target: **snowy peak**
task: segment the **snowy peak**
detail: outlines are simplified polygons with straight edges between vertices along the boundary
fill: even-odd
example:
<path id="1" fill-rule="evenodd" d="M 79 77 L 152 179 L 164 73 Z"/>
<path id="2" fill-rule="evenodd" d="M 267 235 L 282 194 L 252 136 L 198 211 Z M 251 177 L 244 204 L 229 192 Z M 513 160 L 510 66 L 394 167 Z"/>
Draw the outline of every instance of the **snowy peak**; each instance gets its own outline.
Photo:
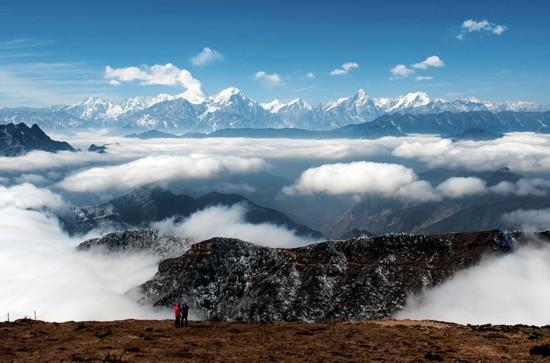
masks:
<path id="1" fill-rule="evenodd" d="M 241 90 L 235 87 L 228 87 L 217 94 L 211 98 L 214 103 L 221 104 L 225 104 L 229 103 L 233 100 L 238 99 L 247 99 L 247 98 Z"/>
<path id="2" fill-rule="evenodd" d="M 276 114 L 282 111 L 285 111 L 291 109 L 296 110 L 312 110 L 312 106 L 300 98 L 296 98 L 286 103 L 280 101 L 276 99 L 268 103 L 262 103 L 261 106 L 265 109 L 272 113 Z"/>
<path id="3" fill-rule="evenodd" d="M 389 108 L 388 112 L 401 112 L 406 110 L 417 109 L 428 105 L 433 101 L 426 93 L 422 92 L 413 92 L 397 98 L 397 102 L 390 108 Z"/>
<path id="4" fill-rule="evenodd" d="M 263 108 L 272 113 L 278 113 L 281 108 L 283 108 L 286 104 L 278 100 L 279 99 L 274 99 L 273 101 L 266 103 L 262 103 L 260 104 Z"/>

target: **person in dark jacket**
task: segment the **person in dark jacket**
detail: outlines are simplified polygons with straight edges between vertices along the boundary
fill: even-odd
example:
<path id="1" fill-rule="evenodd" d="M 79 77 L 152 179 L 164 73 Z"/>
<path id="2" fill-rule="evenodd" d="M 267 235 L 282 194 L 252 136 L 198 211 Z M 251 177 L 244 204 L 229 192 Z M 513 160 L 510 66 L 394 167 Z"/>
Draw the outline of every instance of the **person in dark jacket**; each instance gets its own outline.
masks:
<path id="1" fill-rule="evenodd" d="M 180 324 L 187 327 L 188 325 L 188 321 L 189 305 L 185 301 L 181 306 L 181 317 Z"/>
<path id="2" fill-rule="evenodd" d="M 181 327 L 181 306 L 179 302 L 175 305 L 174 309 L 175 319 L 175 327 L 177 328 Z"/>

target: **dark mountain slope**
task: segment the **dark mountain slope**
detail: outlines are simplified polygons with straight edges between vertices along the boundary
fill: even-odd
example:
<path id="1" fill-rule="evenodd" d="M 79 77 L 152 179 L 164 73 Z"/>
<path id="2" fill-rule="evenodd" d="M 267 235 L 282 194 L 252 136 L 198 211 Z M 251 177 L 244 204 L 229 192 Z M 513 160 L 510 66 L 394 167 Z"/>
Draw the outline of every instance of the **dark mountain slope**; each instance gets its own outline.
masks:
<path id="1" fill-rule="evenodd" d="M 26 124 L 22 123 L 16 124 L 11 123 L 6 125 L 0 125 L 0 156 L 18 156 L 34 150 L 40 150 L 52 152 L 65 150 L 70 151 L 75 151 L 67 142 L 53 141 L 47 134 L 42 131 L 38 125 L 34 124 L 29 128 Z"/>
<path id="2" fill-rule="evenodd" d="M 240 240 L 215 238 L 194 245 L 181 257 L 166 260 L 160 263 L 158 272 L 153 279 L 141 285 L 145 295 L 143 302 L 170 308 L 178 299 L 185 298 L 196 311 L 206 315 L 209 319 L 238 320 L 257 322 L 284 321 L 317 321 L 331 319 L 347 319 L 354 320 L 387 318 L 404 306 L 409 293 L 440 284 L 456 272 L 479 263 L 482 256 L 504 254 L 529 241 L 530 236 L 519 232 L 509 233 L 495 230 L 482 232 L 438 235 L 388 235 L 370 238 L 361 238 L 344 241 L 330 241 L 292 249 L 273 249 L 254 245 Z M 536 237 L 546 241 L 550 240 L 550 233 L 543 233 Z"/>

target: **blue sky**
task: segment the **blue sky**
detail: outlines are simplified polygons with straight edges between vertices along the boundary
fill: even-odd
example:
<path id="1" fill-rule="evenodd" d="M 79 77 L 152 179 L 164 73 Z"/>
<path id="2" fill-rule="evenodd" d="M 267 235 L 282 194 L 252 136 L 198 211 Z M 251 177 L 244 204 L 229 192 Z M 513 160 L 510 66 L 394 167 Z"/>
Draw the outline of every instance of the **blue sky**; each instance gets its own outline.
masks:
<path id="1" fill-rule="evenodd" d="M 0 106 L 40 105 L 75 102 L 89 95 L 100 95 L 115 100 L 131 96 L 183 92 L 182 81 L 171 85 L 158 85 L 156 81 L 144 81 L 143 77 L 124 81 L 118 76 L 105 78 L 105 68 L 122 69 L 137 67 L 148 74 L 151 66 L 171 63 L 179 70 L 188 70 L 192 78 L 200 81 L 205 92 L 211 94 L 229 86 L 239 87 L 249 96 L 262 102 L 277 98 L 285 100 L 301 97 L 312 104 L 350 95 L 362 87 L 372 96 L 394 96 L 418 90 L 443 98 L 473 97 L 498 100 L 524 99 L 550 104 L 550 21 L 550 1 L 521 1 L 242 1 L 39 1 L 13 0 L 0 2 Z M 207 64 L 193 64 L 192 58 L 207 47 L 216 52 L 217 57 Z M 430 56 L 438 56 L 437 66 L 417 65 Z M 352 64 L 346 70 L 332 72 L 346 63 Z"/>

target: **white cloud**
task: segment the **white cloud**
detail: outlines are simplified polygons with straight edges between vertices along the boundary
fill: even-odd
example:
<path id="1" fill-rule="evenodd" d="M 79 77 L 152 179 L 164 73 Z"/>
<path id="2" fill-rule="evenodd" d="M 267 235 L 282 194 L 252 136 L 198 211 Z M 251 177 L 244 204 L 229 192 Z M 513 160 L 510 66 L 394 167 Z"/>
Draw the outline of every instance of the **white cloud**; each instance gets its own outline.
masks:
<path id="1" fill-rule="evenodd" d="M 165 85 L 172 86 L 177 85 L 182 87 L 186 90 L 184 94 L 189 100 L 198 100 L 204 98 L 204 94 L 201 83 L 198 79 L 194 78 L 188 70 L 179 68 L 170 63 L 162 65 L 157 64 L 150 66 L 115 68 L 110 66 L 106 66 L 104 75 L 106 79 L 113 80 L 120 82 L 124 82 L 139 81 L 141 85 Z"/>
<path id="2" fill-rule="evenodd" d="M 38 209 L 47 208 L 52 210 L 56 210 L 64 208 L 65 204 L 61 196 L 52 192 L 48 189 L 38 188 L 32 184 L 28 183 L 24 183 L 22 184 L 9 187 L 0 186 L 0 208 L 3 208 L 12 206 L 23 209 Z"/>
<path id="3" fill-rule="evenodd" d="M 275 86 L 279 86 L 284 84 L 284 82 L 282 78 L 279 74 L 275 73 L 267 73 L 263 71 L 259 71 L 255 73 L 254 78 L 261 81 L 264 85 L 272 87 Z"/>
<path id="4" fill-rule="evenodd" d="M 39 47 L 51 44 L 54 42 L 51 40 L 41 40 L 25 38 L 20 38 L 18 39 L 14 39 L 0 42 L 0 51 L 24 49 Z"/>
<path id="5" fill-rule="evenodd" d="M 305 77 L 310 80 L 312 80 L 316 79 L 316 77 L 314 73 L 312 72 L 308 72 Z"/>
<path id="6" fill-rule="evenodd" d="M 343 64 L 338 68 L 333 69 L 330 73 L 330 75 L 335 76 L 345 75 L 349 73 L 351 71 L 355 69 L 359 68 L 359 64 L 355 62 L 347 62 Z"/>
<path id="7" fill-rule="evenodd" d="M 359 162 L 328 164 L 308 169 L 304 171 L 294 185 L 283 189 L 284 194 L 302 194 L 323 193 L 335 195 L 344 194 L 371 194 L 418 200 L 435 200 L 439 197 L 434 194 L 429 183 L 419 180 L 413 170 L 397 164 L 368 162 L 361 161 Z"/>
<path id="8" fill-rule="evenodd" d="M 226 174 L 235 174 L 259 171 L 268 167 L 263 160 L 256 158 L 244 158 L 231 156 L 183 155 L 178 156 L 168 155 L 160 155 L 156 156 L 149 156 L 127 163 L 113 166 L 95 167 L 78 172 L 67 177 L 58 183 L 59 188 L 73 192 L 94 192 L 110 190 L 126 190 L 153 183 L 160 183 L 178 180 L 205 179 Z"/>
<path id="9" fill-rule="evenodd" d="M 396 319 L 426 319 L 461 323 L 482 324 L 486 323 L 501 324 L 522 324 L 545 325 L 550 322 L 550 311 L 547 307 L 550 303 L 550 294 L 547 287 L 550 279 L 550 247 L 546 246 L 542 247 L 532 245 L 520 249 L 514 253 L 503 256 L 482 261 L 479 265 L 459 272 L 439 286 L 429 289 L 418 295 L 409 297 L 407 304 L 404 310 L 396 315 Z"/>
<path id="10" fill-rule="evenodd" d="M 510 194 L 514 194 L 522 196 L 529 195 L 533 195 L 542 196 L 547 195 L 550 188 L 550 181 L 538 178 L 532 179 L 527 179 L 523 178 L 516 182 L 517 183 L 512 183 L 507 181 L 503 181 L 494 186 L 490 188 L 492 192 L 505 195 Z"/>
<path id="11" fill-rule="evenodd" d="M 106 97 L 112 97 L 111 89 L 101 77 L 98 71 L 82 64 L 76 63 L 28 63 L 18 62 L 10 64 L 3 64 L 0 70 L 0 107 L 6 106 L 11 107 L 19 106 L 28 107 L 43 107 L 58 104 L 69 104 L 79 102 L 91 94 Z"/>
<path id="12" fill-rule="evenodd" d="M 429 68 L 430 67 L 438 68 L 440 67 L 444 67 L 445 63 L 438 56 L 432 55 L 434 56 L 427 57 L 424 61 L 417 63 L 413 64 L 412 67 L 418 69 L 422 69 L 424 70 Z"/>
<path id="13" fill-rule="evenodd" d="M 40 151 L 33 151 L 21 156 L 15 157 L 0 157 L 0 171 L 13 172 L 17 172 L 34 171 L 61 168 L 72 166 L 76 166 L 80 167 L 90 163 L 101 162 L 108 162 L 126 160 L 127 157 L 119 155 L 100 154 L 92 152 L 78 152 L 62 151 L 55 153 Z"/>
<path id="14" fill-rule="evenodd" d="M 204 66 L 215 62 L 224 60 L 224 57 L 222 53 L 208 47 L 206 47 L 191 59 L 192 64 L 195 66 Z"/>
<path id="15" fill-rule="evenodd" d="M 394 67 L 390 69 L 390 74 L 391 72 L 392 76 L 390 79 L 394 80 L 395 79 L 399 79 L 406 78 L 414 74 L 415 72 L 414 70 L 409 68 L 405 65 L 401 64 L 399 64 Z"/>
<path id="16" fill-rule="evenodd" d="M 243 182 L 239 183 L 232 183 L 225 182 L 217 184 L 212 186 L 212 189 L 222 193 L 226 193 L 233 194 L 231 193 L 244 194 L 251 194 L 257 192 L 256 188 L 248 184 Z"/>
<path id="17" fill-rule="evenodd" d="M 289 195 L 322 193 L 332 195 L 361 195 L 368 194 L 419 202 L 436 201 L 446 198 L 454 199 L 489 193 L 527 195 L 547 195 L 550 190 L 550 181 L 542 179 L 522 179 L 515 183 L 503 182 L 489 188 L 484 180 L 476 177 L 452 177 L 442 182 L 435 188 L 427 181 L 419 180 L 417 174 L 411 169 L 399 164 L 382 163 L 359 161 L 360 162 L 326 164 L 305 170 L 293 185 L 283 188 L 282 193 Z"/>
<path id="18" fill-rule="evenodd" d="M 489 34 L 500 35 L 507 30 L 507 26 L 498 24 L 492 23 L 487 20 L 480 20 L 468 19 L 463 22 L 461 26 L 461 34 L 457 35 L 457 39 L 462 40 L 467 33 L 476 32 L 481 32 Z"/>
<path id="19" fill-rule="evenodd" d="M 173 217 L 169 219 L 153 224 L 154 228 L 157 228 L 165 233 L 171 234 L 185 238 L 190 238 L 195 241 L 202 241 L 210 238 L 217 237 L 237 238 L 246 241 L 261 245 L 272 247 L 294 247 L 307 244 L 313 240 L 297 236 L 294 231 L 289 230 L 285 227 L 267 223 L 257 224 L 253 224 L 246 222 L 246 217 L 247 208 L 246 204 L 236 204 L 231 206 L 214 206 L 195 213 L 179 223 L 174 223 Z"/>
<path id="20" fill-rule="evenodd" d="M 29 183 L 34 185 L 47 184 L 51 181 L 50 180 L 44 176 L 39 174 L 21 174 L 20 176 L 15 179 L 17 183 L 18 184 Z"/>
<path id="21" fill-rule="evenodd" d="M 433 80 L 433 77 L 431 76 L 419 76 L 415 77 L 416 82 L 417 81 L 432 80 Z"/>
<path id="22" fill-rule="evenodd" d="M 522 229 L 535 231 L 546 230 L 550 229 L 550 208 L 545 209 L 531 209 L 529 210 L 521 209 L 506 213 L 502 216 L 502 220 L 505 222 Z"/>
<path id="23" fill-rule="evenodd" d="M 121 85 L 121 82 L 113 79 L 111 80 L 109 80 L 109 84 L 116 87 L 117 86 Z"/>
<path id="24" fill-rule="evenodd" d="M 441 138 L 417 140 L 411 139 L 405 140 L 392 152 L 395 157 L 420 160 L 430 167 L 442 167 L 454 169 L 465 168 L 472 170 L 494 170 L 504 167 L 509 167 L 516 172 L 537 172 L 550 171 L 550 135 L 530 133 L 510 133 L 501 138 L 487 141 L 463 141 L 453 142 L 448 139 Z"/>
<path id="25" fill-rule="evenodd" d="M 487 187 L 485 181 L 475 177 L 451 177 L 437 186 L 437 190 L 442 196 L 452 198 L 459 198 L 472 195 L 486 193 L 487 191 Z"/>
<path id="26" fill-rule="evenodd" d="M 86 320 L 107 320 L 131 318 L 158 319 L 170 317 L 170 312 L 166 311 L 159 313 L 149 307 L 141 306 L 125 295 L 127 291 L 152 277 L 157 270 L 158 258 L 154 256 L 136 255 L 120 255 L 112 256 L 78 252 L 74 248 L 85 237 L 69 238 L 62 229 L 57 219 L 48 213 L 29 210 L 12 205 L 2 205 L 0 209 L 0 305 L 0 311 L 9 312 L 12 319 L 16 319 L 31 316 L 35 310 L 38 319 L 49 321 Z"/>

